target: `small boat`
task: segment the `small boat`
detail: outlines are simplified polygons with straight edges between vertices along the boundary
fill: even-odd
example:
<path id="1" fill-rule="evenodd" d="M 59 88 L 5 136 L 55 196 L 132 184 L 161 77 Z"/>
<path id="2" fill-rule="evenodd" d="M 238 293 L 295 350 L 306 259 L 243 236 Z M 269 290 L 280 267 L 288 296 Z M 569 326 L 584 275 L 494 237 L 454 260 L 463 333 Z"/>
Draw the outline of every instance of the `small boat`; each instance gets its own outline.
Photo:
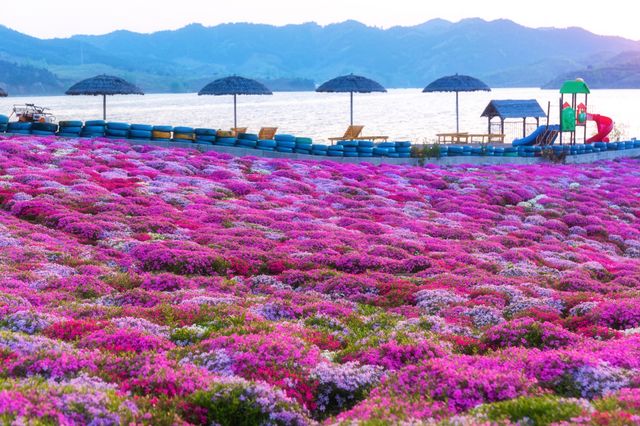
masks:
<path id="1" fill-rule="evenodd" d="M 56 117 L 51 113 L 49 108 L 39 106 L 32 104 L 27 103 L 23 105 L 13 105 L 12 117 L 14 114 L 19 122 L 29 122 L 52 123 L 56 123 Z"/>

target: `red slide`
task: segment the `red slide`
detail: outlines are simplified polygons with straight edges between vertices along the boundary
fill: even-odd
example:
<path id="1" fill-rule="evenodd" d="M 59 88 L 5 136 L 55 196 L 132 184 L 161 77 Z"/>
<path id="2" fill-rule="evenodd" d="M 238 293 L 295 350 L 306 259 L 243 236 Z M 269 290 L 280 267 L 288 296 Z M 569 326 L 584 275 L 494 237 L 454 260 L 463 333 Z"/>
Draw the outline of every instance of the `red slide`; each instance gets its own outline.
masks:
<path id="1" fill-rule="evenodd" d="M 608 136 L 611 132 L 613 130 L 614 124 L 612 119 L 608 117 L 602 115 L 594 114 L 588 114 L 586 119 L 595 121 L 597 128 L 597 133 L 593 136 L 585 141 L 585 143 L 602 142 L 609 142 Z"/>

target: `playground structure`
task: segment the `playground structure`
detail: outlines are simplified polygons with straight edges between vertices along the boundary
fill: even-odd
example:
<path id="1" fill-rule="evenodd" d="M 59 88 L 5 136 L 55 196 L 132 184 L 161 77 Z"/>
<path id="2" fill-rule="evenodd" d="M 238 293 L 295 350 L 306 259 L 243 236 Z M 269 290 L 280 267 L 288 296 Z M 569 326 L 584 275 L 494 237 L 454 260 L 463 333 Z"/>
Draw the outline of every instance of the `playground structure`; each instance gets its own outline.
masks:
<path id="1" fill-rule="evenodd" d="M 578 141 L 578 132 L 582 133 L 583 144 L 606 143 L 610 141 L 608 136 L 613 131 L 614 123 L 611 118 L 603 115 L 588 112 L 588 97 L 590 90 L 582 78 L 564 82 L 560 90 L 559 111 L 560 125 L 549 125 L 549 114 L 545 115 L 536 101 L 491 101 L 482 116 L 488 117 L 490 127 L 492 118 L 497 116 L 501 118 L 501 126 L 504 127 L 504 119 L 519 116 L 523 118 L 523 137 L 513 140 L 512 146 L 543 146 L 552 145 L 559 137 L 559 144 L 563 145 L 567 142 L 565 133 L 568 133 L 568 145 L 576 145 Z M 525 113 L 536 118 L 539 127 L 530 134 L 526 136 L 526 120 Z M 587 137 L 587 121 L 593 121 L 597 127 L 596 133 L 592 137 Z M 547 117 L 547 124 L 540 126 L 538 115 L 542 111 L 542 117 Z M 568 101 L 564 99 L 570 94 Z"/>
<path id="2" fill-rule="evenodd" d="M 569 144 L 573 145 L 577 143 L 577 133 L 579 128 L 582 128 L 583 138 L 584 143 L 588 144 L 596 142 L 609 142 L 608 136 L 613 129 L 614 123 L 611 118 L 598 114 L 588 113 L 588 97 L 590 90 L 584 80 L 579 78 L 575 80 L 566 81 L 562 86 L 560 90 L 560 132 L 559 137 L 561 146 L 564 141 L 564 133 L 569 133 Z M 587 121 L 595 121 L 598 130 L 594 136 L 587 138 L 587 131 L 586 127 Z M 565 102 L 565 95 L 571 95 L 570 102 Z M 578 97 L 582 97 L 583 102 L 578 103 Z"/>

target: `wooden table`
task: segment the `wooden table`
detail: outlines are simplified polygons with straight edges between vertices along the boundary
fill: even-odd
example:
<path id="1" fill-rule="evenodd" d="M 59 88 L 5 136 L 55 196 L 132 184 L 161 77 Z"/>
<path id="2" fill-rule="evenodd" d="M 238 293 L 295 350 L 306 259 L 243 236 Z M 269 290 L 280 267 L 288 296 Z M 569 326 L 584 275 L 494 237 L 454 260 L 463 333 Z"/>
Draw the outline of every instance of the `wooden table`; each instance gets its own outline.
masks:
<path id="1" fill-rule="evenodd" d="M 467 143 L 469 135 L 467 132 L 459 132 L 455 133 L 440 133 L 436 134 L 438 139 L 438 143 Z"/>

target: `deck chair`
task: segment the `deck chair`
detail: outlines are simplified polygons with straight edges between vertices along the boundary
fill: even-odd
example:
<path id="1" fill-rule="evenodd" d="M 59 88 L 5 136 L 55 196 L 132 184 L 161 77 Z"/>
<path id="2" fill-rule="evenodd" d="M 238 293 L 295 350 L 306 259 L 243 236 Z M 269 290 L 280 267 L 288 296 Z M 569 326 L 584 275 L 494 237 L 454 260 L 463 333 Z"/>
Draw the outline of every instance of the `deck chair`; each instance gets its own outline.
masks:
<path id="1" fill-rule="evenodd" d="M 347 128 L 347 129 L 343 137 L 332 137 L 327 140 L 331 141 L 348 140 L 353 140 L 357 139 L 360 135 L 364 127 L 365 126 L 359 125 L 352 125 Z"/>
<path id="2" fill-rule="evenodd" d="M 261 140 L 273 140 L 277 131 L 278 127 L 262 127 L 259 132 L 258 139 Z"/>
<path id="3" fill-rule="evenodd" d="M 235 136 L 236 136 L 241 133 L 246 133 L 248 128 L 246 127 L 241 127 L 237 128 L 232 128 L 231 131 L 234 132 Z"/>

